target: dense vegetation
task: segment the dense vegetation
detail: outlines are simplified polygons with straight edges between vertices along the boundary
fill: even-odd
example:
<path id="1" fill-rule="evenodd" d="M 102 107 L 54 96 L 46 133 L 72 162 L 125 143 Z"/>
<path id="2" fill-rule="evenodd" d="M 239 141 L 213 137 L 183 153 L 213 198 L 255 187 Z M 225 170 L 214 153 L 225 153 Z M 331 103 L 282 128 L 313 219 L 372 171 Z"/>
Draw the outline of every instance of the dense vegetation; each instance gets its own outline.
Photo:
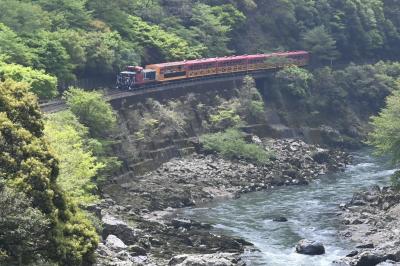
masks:
<path id="1" fill-rule="evenodd" d="M 400 5 L 397 0 L 324 0 L 320 1 L 304 0 L 112 0 L 38 0 L 34 1 L 0 0 L 0 264 L 57 263 L 63 265 L 79 265 L 91 262 L 98 238 L 90 216 L 81 209 L 82 205 L 97 202 L 99 185 L 120 168 L 121 162 L 109 150 L 113 143 L 108 137 L 117 124 L 117 117 L 99 92 L 88 92 L 78 88 L 71 88 L 62 94 L 69 110 L 43 118 L 39 111 L 35 94 L 43 101 L 59 95 L 57 85 L 67 87 L 78 79 L 112 77 L 126 65 L 140 64 L 183 59 L 285 50 L 306 49 L 311 51 L 314 65 L 354 61 L 396 60 L 400 58 Z M 271 75 L 271 87 L 267 96 L 277 104 L 291 103 L 299 121 L 304 113 L 310 123 L 321 124 L 335 116 L 332 123 L 338 128 L 345 127 L 350 136 L 354 129 L 336 117 L 357 117 L 351 112 L 360 111 L 366 117 L 377 113 L 384 105 L 384 98 L 389 95 L 386 108 L 372 120 L 373 131 L 369 140 L 382 154 L 391 153 L 396 162 L 400 161 L 399 95 L 400 64 L 387 62 L 359 65 L 351 64 L 342 69 L 324 67 L 311 70 L 290 66 Z M 135 130 L 135 141 L 140 143 L 167 136 L 172 139 L 178 135 L 185 136 L 194 120 L 201 121 L 205 134 L 201 139 L 204 148 L 230 158 L 244 159 L 263 164 L 269 160 L 270 155 L 260 147 L 246 142 L 239 128 L 247 123 L 261 123 L 266 115 L 264 102 L 252 78 L 247 77 L 229 101 L 215 96 L 212 106 L 206 106 L 190 93 L 185 99 L 163 103 L 150 99 L 137 105 L 135 110 L 126 115 L 127 126 Z M 400 184 L 400 173 L 393 178 L 395 184 Z M 350 105 L 357 106 L 357 110 L 350 109 Z"/>
<path id="2" fill-rule="evenodd" d="M 330 115 L 348 117 L 349 106 L 358 106 L 358 111 L 364 112 L 361 115 L 366 118 L 378 112 L 384 105 L 386 96 L 390 94 L 396 86 L 396 82 L 400 79 L 400 63 L 385 62 L 380 62 L 373 64 L 358 65 L 351 64 L 344 68 L 335 70 L 329 67 L 318 68 L 311 71 L 293 66 L 285 68 L 277 72 L 271 81 L 274 92 L 278 95 L 292 100 L 294 107 L 305 109 L 314 116 L 327 119 Z M 279 97 L 275 96 L 275 101 L 279 101 Z M 317 122 L 322 124 L 322 120 Z"/>
<path id="3" fill-rule="evenodd" d="M 382 155 L 389 155 L 393 158 L 393 162 L 398 165 L 400 161 L 400 79 L 396 85 L 396 89 L 387 99 L 387 104 L 385 108 L 376 116 L 372 117 L 371 123 L 373 128 L 369 135 L 369 143 L 376 148 L 377 154 Z M 392 177 L 392 182 L 394 186 L 398 189 L 400 189 L 400 171 L 397 171 Z"/>
<path id="4" fill-rule="evenodd" d="M 152 63 L 162 61 L 202 57 L 221 56 L 234 53 L 241 54 L 281 50 L 306 49 L 312 52 L 315 60 L 325 62 L 339 59 L 347 61 L 352 60 L 370 60 L 376 58 L 398 58 L 400 41 L 400 9 L 397 1 L 370 0 L 361 2 L 357 0 L 342 1 L 336 0 L 327 1 L 289 0 L 201 0 L 197 1 L 183 0 L 119 0 L 115 1 L 93 0 L 74 0 L 70 1 L 48 0 L 30 1 L 0 0 L 0 61 L 27 66 L 44 71 L 58 78 L 60 83 L 69 83 L 77 78 L 113 75 L 125 65 Z M 49 97 L 54 96 L 54 92 L 46 92 L 43 96 Z"/>
<path id="5" fill-rule="evenodd" d="M 0 258 L 1 264 L 11 264 L 15 262 L 25 265 L 32 261 L 43 260 L 52 260 L 64 265 L 76 265 L 91 262 L 93 252 L 97 245 L 98 237 L 93 226 L 86 216 L 64 193 L 63 189 L 57 181 L 59 174 L 59 164 L 49 149 L 44 139 L 42 116 L 39 110 L 35 96 L 29 92 L 29 88 L 26 83 L 18 83 L 10 79 L 5 82 L 0 82 L 0 179 L 0 201 L 10 203 L 0 205 L 1 220 L 0 247 Z"/>

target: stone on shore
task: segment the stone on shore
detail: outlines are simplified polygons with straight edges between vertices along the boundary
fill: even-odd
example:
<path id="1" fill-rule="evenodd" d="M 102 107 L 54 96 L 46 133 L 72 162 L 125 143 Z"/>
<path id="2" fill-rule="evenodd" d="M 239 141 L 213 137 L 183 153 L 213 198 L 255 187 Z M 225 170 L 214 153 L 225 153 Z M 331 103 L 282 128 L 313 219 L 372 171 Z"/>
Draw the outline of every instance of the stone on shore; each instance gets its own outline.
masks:
<path id="1" fill-rule="evenodd" d="M 322 243 L 316 241 L 312 241 L 305 239 L 301 239 L 296 246 L 296 252 L 301 254 L 310 255 L 321 255 L 325 253 L 325 249 Z"/>
<path id="2" fill-rule="evenodd" d="M 244 266 L 245 264 L 240 259 L 238 254 L 232 253 L 215 253 L 213 254 L 186 254 L 174 256 L 169 262 L 169 266 L 226 266 Z"/>

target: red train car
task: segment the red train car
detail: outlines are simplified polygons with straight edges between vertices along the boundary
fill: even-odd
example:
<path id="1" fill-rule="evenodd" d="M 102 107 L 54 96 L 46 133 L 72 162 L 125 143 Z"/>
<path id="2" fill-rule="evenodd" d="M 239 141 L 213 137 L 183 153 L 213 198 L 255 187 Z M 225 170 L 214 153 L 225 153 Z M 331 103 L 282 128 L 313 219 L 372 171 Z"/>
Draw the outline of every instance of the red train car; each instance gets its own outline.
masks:
<path id="1" fill-rule="evenodd" d="M 290 52 L 285 52 L 266 54 L 247 55 L 237 56 L 229 56 L 225 57 L 201 59 L 184 61 L 163 63 L 147 65 L 145 69 L 139 66 L 133 67 L 129 67 L 118 75 L 117 82 L 117 88 L 130 90 L 148 83 L 171 81 L 185 79 L 226 74 L 240 72 L 248 72 L 262 70 L 281 68 L 285 66 L 292 65 L 303 66 L 308 64 L 309 60 L 309 53 L 305 51 L 294 51 Z"/>

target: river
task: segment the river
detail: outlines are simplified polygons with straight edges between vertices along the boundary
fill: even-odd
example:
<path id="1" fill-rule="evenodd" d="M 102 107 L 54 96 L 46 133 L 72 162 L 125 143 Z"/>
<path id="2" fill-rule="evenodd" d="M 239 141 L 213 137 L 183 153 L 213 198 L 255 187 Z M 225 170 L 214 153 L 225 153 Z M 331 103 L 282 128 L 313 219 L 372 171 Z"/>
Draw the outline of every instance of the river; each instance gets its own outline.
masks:
<path id="1" fill-rule="evenodd" d="M 200 208 L 188 209 L 184 210 L 185 217 L 213 224 L 216 232 L 242 237 L 253 243 L 259 251 L 255 252 L 248 252 L 242 257 L 248 265 L 289 266 L 314 266 L 331 265 L 332 261 L 345 255 L 351 250 L 351 243 L 337 236 L 341 226 L 338 215 L 339 209 L 337 204 L 350 200 L 354 192 L 372 185 L 387 185 L 389 181 L 389 176 L 394 172 L 387 160 L 379 159 L 370 155 L 370 151 L 364 151 L 353 154 L 354 162 L 343 172 L 326 175 L 306 186 L 299 186 L 283 187 L 267 191 L 247 194 L 236 200 L 227 200 L 214 202 Z M 303 238 L 320 241 L 325 244 L 326 254 L 319 256 L 308 256 L 295 253 L 294 248 L 297 242 Z M 271 221 L 276 216 L 285 216 L 289 222 L 281 223 Z"/>

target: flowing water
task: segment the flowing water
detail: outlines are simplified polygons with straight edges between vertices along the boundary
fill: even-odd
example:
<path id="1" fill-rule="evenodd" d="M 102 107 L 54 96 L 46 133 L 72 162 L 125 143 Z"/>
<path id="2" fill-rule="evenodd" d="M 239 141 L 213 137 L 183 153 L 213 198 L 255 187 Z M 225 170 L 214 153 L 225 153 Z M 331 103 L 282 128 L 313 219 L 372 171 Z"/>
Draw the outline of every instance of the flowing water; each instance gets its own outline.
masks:
<path id="1" fill-rule="evenodd" d="M 380 160 L 371 156 L 369 150 L 353 154 L 354 158 L 353 165 L 349 166 L 344 172 L 326 175 L 306 186 L 283 187 L 264 192 L 259 192 L 243 195 L 240 199 L 215 202 L 201 208 L 189 209 L 184 210 L 184 216 L 200 221 L 213 224 L 216 232 L 242 237 L 253 243 L 259 251 L 246 253 L 243 258 L 248 265 L 291 266 L 314 266 L 331 265 L 332 261 L 345 255 L 351 250 L 351 243 L 338 237 L 338 233 L 341 226 L 338 215 L 339 209 L 337 204 L 350 200 L 353 192 L 374 185 L 388 185 L 389 177 L 394 171 L 389 164 L 384 163 L 388 160 Z M 319 256 L 308 256 L 295 253 L 294 248 L 297 242 L 303 238 L 320 241 L 325 244 L 326 254 Z M 289 220 L 285 223 L 273 222 L 272 217 L 283 216 Z"/>

